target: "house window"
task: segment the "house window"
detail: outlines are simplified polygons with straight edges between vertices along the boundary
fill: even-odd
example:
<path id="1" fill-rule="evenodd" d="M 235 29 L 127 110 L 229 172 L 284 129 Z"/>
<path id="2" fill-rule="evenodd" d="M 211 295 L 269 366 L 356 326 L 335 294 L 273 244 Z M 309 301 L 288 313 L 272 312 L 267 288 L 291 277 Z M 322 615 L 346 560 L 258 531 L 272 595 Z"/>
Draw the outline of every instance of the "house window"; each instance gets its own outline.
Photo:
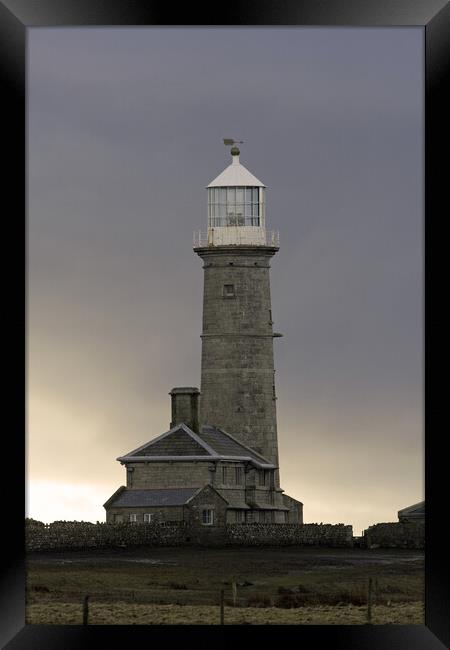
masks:
<path id="1" fill-rule="evenodd" d="M 153 517 L 154 517 L 154 513 L 144 513 L 144 523 L 152 523 Z"/>
<path id="2" fill-rule="evenodd" d="M 129 514 L 129 522 L 132 523 L 136 523 L 137 521 L 137 514 Z"/>
<path id="3" fill-rule="evenodd" d="M 244 515 L 245 515 L 244 511 L 240 510 L 237 510 L 236 513 L 235 517 L 236 523 L 243 523 L 244 521 Z"/>
<path id="4" fill-rule="evenodd" d="M 213 509 L 203 509 L 202 512 L 202 524 L 205 525 L 212 525 L 214 520 L 213 513 Z"/>
<path id="5" fill-rule="evenodd" d="M 127 487 L 133 487 L 133 476 L 134 468 L 132 467 L 127 467 Z"/>
<path id="6" fill-rule="evenodd" d="M 227 485 L 229 481 L 229 478 L 228 467 L 224 466 L 222 468 L 222 483 L 225 485 Z"/>
<path id="7" fill-rule="evenodd" d="M 243 483 L 243 468 L 238 466 L 236 467 L 235 468 L 235 481 L 237 485 L 242 485 Z"/>
<path id="8" fill-rule="evenodd" d="M 266 484 L 266 478 L 267 472 L 263 470 L 260 470 L 258 473 L 259 482 L 259 486 L 265 486 Z"/>
<path id="9" fill-rule="evenodd" d="M 225 298 L 230 297 L 235 297 L 235 285 L 233 284 L 225 284 L 223 288 L 223 295 Z"/>

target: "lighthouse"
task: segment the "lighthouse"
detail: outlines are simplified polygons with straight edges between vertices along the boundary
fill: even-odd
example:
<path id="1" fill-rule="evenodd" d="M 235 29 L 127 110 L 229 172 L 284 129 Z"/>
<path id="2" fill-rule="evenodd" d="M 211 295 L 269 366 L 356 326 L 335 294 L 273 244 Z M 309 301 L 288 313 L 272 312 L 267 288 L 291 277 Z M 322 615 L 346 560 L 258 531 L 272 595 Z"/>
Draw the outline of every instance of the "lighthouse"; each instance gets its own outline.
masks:
<path id="1" fill-rule="evenodd" d="M 201 374 L 201 390 L 194 386 L 177 386 L 171 389 L 171 418 L 169 430 L 116 459 L 126 467 L 126 485 L 120 487 L 104 505 L 108 522 L 184 522 L 189 539 L 204 544 L 226 541 L 226 525 L 236 523 L 303 523 L 303 503 L 284 493 L 280 486 L 277 431 L 273 339 L 281 335 L 273 331 L 269 270 L 271 260 L 279 248 L 278 233 L 266 230 L 266 186 L 240 163 L 240 152 L 236 142 L 226 139 L 224 144 L 231 145 L 231 164 L 207 186 L 208 204 L 207 230 L 194 235 L 194 250 L 203 261 L 204 279 Z"/>
<path id="2" fill-rule="evenodd" d="M 207 187 L 208 204 L 207 231 L 195 233 L 194 250 L 203 261 L 204 277 L 200 406 L 199 419 L 201 426 L 214 425 L 220 427 L 278 466 L 275 375 L 273 347 L 273 339 L 282 335 L 274 332 L 270 290 L 270 262 L 279 249 L 278 232 L 266 230 L 266 186 L 240 162 L 240 149 L 233 140 L 224 140 L 225 144 L 231 144 L 231 163 Z M 278 470 L 274 479 L 279 486 Z"/>

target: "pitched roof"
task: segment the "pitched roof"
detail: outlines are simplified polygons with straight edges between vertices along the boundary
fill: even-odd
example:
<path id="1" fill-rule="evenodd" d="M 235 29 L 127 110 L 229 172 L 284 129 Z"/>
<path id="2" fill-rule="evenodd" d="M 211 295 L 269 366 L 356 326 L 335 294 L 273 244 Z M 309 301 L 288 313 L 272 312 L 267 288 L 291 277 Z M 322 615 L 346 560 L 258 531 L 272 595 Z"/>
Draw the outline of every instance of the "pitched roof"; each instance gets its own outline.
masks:
<path id="1" fill-rule="evenodd" d="M 186 425 L 182 423 L 138 448 L 116 459 L 122 462 L 142 461 L 177 460 L 232 460 L 249 461 L 261 468 L 271 468 L 275 467 L 270 461 L 226 432 L 216 427 L 208 426 L 203 427 L 200 434 L 195 433 Z"/>
<path id="2" fill-rule="evenodd" d="M 153 489 L 125 489 L 116 496 L 114 494 L 107 504 L 111 507 L 132 507 L 155 506 L 176 506 L 184 504 L 201 489 L 197 487 L 189 488 L 175 488 Z"/>
<path id="3" fill-rule="evenodd" d="M 216 451 L 217 454 L 229 457 L 241 457 L 246 456 L 260 464 L 271 464 L 269 461 L 249 447 L 239 441 L 230 434 L 219 428 L 211 426 L 204 426 L 199 436 L 212 448 Z"/>
<path id="4" fill-rule="evenodd" d="M 104 505 L 105 508 L 116 507 L 178 506 L 187 504 L 192 499 L 204 491 L 212 490 L 228 504 L 228 500 L 217 490 L 211 484 L 206 484 L 201 487 L 148 489 L 140 489 L 126 488 L 122 486 L 112 495 Z"/>
<path id="5" fill-rule="evenodd" d="M 169 455 L 173 456 L 194 455 L 208 455 L 208 451 L 189 435 L 187 432 L 180 428 L 172 433 L 172 434 L 154 442 L 147 443 L 149 444 L 138 452 L 138 456 L 165 456 Z"/>
<path id="6" fill-rule="evenodd" d="M 397 512 L 399 517 L 405 516 L 412 517 L 423 517 L 425 514 L 425 501 L 422 501 L 402 509 Z"/>
<path id="7" fill-rule="evenodd" d="M 117 459 L 120 461 L 125 459 L 130 460 L 134 458 L 155 457 L 166 457 L 181 456 L 198 457 L 211 455 L 214 451 L 186 425 L 181 423 L 164 433 L 134 450 Z"/>

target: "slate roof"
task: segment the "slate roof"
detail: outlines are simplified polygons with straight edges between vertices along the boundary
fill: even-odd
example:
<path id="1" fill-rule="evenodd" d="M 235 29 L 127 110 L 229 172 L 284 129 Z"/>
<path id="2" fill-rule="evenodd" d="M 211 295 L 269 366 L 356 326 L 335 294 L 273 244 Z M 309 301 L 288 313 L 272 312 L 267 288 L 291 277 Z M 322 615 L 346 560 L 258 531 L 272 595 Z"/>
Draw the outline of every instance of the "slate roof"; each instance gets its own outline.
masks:
<path id="1" fill-rule="evenodd" d="M 158 458 L 187 457 L 199 457 L 211 455 L 213 452 L 204 441 L 199 438 L 188 426 L 183 423 L 174 427 L 168 431 L 147 442 L 143 445 L 119 458 L 117 460 L 122 461 L 123 459 L 132 460 L 135 458 L 149 458 L 154 457 Z"/>
<path id="2" fill-rule="evenodd" d="M 201 488 L 195 487 L 193 488 L 176 488 L 154 489 L 124 489 L 109 503 L 109 507 L 132 507 L 155 506 L 176 506 L 183 505 Z"/>
<path id="3" fill-rule="evenodd" d="M 198 434 L 208 445 L 216 451 L 218 455 L 242 457 L 245 456 L 251 458 L 260 464 L 271 464 L 268 460 L 258 454 L 249 447 L 242 444 L 223 430 L 210 426 L 204 426 L 200 434 Z"/>
<path id="4" fill-rule="evenodd" d="M 248 446 L 241 443 L 228 433 L 216 427 L 208 426 L 202 428 L 202 432 L 198 434 L 193 432 L 188 426 L 183 423 L 177 425 L 167 432 L 148 442 L 116 460 L 123 462 L 162 460 L 235 460 L 250 461 L 262 468 L 275 468 L 273 464 Z"/>
<path id="5" fill-rule="evenodd" d="M 193 456 L 204 455 L 208 455 L 208 451 L 196 441 L 183 429 L 179 429 L 170 435 L 154 442 L 148 443 L 148 446 L 138 452 L 138 456 L 182 456 L 189 455 Z"/>
<path id="6" fill-rule="evenodd" d="M 289 511 L 289 508 L 285 506 L 281 505 L 263 504 L 259 504 L 255 502 L 249 502 L 249 506 L 252 508 L 250 509 L 259 510 L 284 511 Z"/>

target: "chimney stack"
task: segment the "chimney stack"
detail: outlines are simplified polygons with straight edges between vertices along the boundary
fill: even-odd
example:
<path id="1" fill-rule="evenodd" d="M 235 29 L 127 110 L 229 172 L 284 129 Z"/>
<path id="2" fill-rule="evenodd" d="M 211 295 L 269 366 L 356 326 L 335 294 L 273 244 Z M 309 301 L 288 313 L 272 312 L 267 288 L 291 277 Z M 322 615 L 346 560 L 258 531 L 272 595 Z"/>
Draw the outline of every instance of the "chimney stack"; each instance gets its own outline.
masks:
<path id="1" fill-rule="evenodd" d="M 171 404 L 172 420 L 169 427 L 172 428 L 176 425 L 182 423 L 186 424 L 195 433 L 199 433 L 198 408 L 198 400 L 200 393 L 199 389 L 195 387 L 175 387 L 170 391 L 171 399 Z"/>

